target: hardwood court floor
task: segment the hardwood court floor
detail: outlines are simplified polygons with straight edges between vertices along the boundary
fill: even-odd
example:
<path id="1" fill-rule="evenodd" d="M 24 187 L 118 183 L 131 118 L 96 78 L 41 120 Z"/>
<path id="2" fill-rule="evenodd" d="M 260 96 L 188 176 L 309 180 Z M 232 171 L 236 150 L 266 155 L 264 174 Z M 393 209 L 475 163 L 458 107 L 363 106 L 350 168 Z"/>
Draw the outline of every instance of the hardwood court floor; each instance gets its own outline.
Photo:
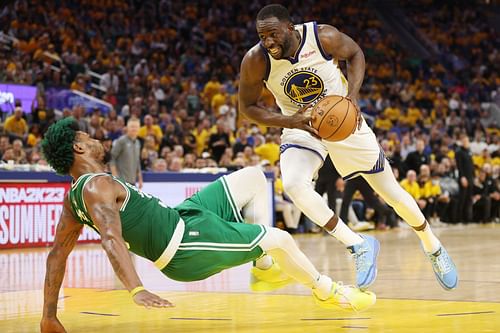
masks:
<path id="1" fill-rule="evenodd" d="M 371 289 L 378 295 L 377 305 L 362 313 L 325 310 L 316 306 L 306 288 L 296 285 L 272 293 L 258 294 L 249 292 L 249 264 L 223 272 L 207 280 L 194 283 L 179 283 L 168 280 L 149 263 L 141 259 L 136 259 L 137 268 L 146 287 L 175 303 L 175 308 L 146 310 L 135 305 L 115 277 L 104 253 L 98 245 L 79 246 L 68 260 L 67 274 L 60 297 L 59 317 L 69 332 L 218 332 L 253 332 L 411 332 L 437 332 L 442 333 L 461 332 L 500 332 L 500 225 L 460 226 L 434 229 L 456 262 L 460 275 L 459 288 L 449 293 L 441 289 L 434 277 L 429 264 L 421 251 L 416 237 L 410 229 L 401 229 L 375 234 L 381 242 L 378 279 Z M 0 251 L 0 332 L 37 332 L 43 301 L 42 290 L 47 249 Z M 353 263 L 340 244 L 329 237 L 320 235 L 300 235 L 295 238 L 320 271 L 346 283 L 353 283 Z"/>

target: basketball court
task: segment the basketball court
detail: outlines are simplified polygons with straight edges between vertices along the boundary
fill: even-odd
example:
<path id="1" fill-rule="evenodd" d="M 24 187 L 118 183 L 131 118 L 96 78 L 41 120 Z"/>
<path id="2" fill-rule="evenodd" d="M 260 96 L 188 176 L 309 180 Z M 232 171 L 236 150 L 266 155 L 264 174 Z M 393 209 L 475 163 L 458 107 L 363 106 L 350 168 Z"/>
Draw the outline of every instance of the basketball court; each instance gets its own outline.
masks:
<path id="1" fill-rule="evenodd" d="M 456 332 L 500 332 L 500 262 L 498 255 L 500 224 L 462 225 L 435 229 L 437 235 L 446 246 L 457 266 L 460 278 L 458 289 L 449 292 L 442 290 L 433 275 L 430 264 L 421 251 L 417 238 L 410 229 L 402 228 L 390 231 L 373 233 L 381 242 L 378 277 L 371 289 L 378 295 L 378 302 L 366 312 L 327 311 L 316 306 L 307 289 L 298 285 L 293 285 L 272 293 L 254 293 L 250 291 L 249 265 L 241 266 L 224 272 L 204 281 L 193 283 L 179 283 L 167 279 L 151 264 L 139 258 L 135 260 L 139 274 L 146 288 L 173 302 L 177 307 L 164 309 L 146 309 L 136 306 L 115 276 L 104 252 L 99 245 L 79 245 L 69 258 L 63 290 L 60 295 L 58 315 L 68 332 L 184 332 L 253 332 L 431 332 L 449 333 Z M 0 277 L 0 332 L 36 332 L 41 318 L 45 261 L 49 249 L 4 250 L 0 252 L 0 266 L 4 269 Z M 294 237 L 304 251 L 320 271 L 348 284 L 354 283 L 354 266 L 347 252 L 334 239 L 321 235 L 299 235 Z"/>

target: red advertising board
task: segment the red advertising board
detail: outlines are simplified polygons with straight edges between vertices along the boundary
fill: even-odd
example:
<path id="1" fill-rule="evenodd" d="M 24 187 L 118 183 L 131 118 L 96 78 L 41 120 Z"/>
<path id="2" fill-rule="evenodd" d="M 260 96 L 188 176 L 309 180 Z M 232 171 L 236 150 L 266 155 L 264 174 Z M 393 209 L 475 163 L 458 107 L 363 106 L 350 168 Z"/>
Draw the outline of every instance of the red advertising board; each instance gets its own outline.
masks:
<path id="1" fill-rule="evenodd" d="M 66 183 L 0 183 L 0 249 L 9 248 L 16 248 L 52 245 L 54 240 L 55 232 L 63 206 L 64 197 L 69 189 L 70 184 Z M 79 243 L 92 242 L 96 242 L 99 238 L 98 234 L 90 228 L 84 228 L 80 236 Z"/>

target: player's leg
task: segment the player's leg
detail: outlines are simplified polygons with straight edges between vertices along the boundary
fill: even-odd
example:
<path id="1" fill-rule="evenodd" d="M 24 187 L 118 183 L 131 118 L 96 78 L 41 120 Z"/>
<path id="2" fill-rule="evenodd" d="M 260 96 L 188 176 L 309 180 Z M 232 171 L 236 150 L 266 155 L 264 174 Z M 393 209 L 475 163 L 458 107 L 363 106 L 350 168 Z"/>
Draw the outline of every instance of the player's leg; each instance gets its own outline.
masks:
<path id="1" fill-rule="evenodd" d="M 227 196 L 234 206 L 236 211 L 241 215 L 241 219 L 248 223 L 255 224 L 260 224 L 270 226 L 272 223 L 272 214 L 270 205 L 271 199 L 267 186 L 267 182 L 263 171 L 257 167 L 246 167 L 223 177 L 221 181 L 224 186 Z M 255 266 L 260 269 L 268 269 L 272 267 L 273 261 L 269 256 L 265 255 L 255 261 Z M 252 272 L 255 273 L 254 269 Z"/>
<path id="2" fill-rule="evenodd" d="M 364 292 L 357 288 L 349 286 L 345 286 L 335 283 L 328 277 L 319 273 L 312 263 L 298 247 L 290 234 L 276 228 L 269 228 L 265 236 L 259 242 L 259 246 L 276 260 L 282 268 L 285 273 L 289 275 L 302 284 L 311 288 L 315 299 L 318 304 L 327 308 L 334 307 L 340 307 L 355 310 L 362 310 L 374 304 L 376 299 L 375 295 L 370 292 Z"/>
<path id="3" fill-rule="evenodd" d="M 429 224 L 426 220 L 415 201 L 398 183 L 387 160 L 386 159 L 384 170 L 381 172 L 373 174 L 363 174 L 363 176 L 369 184 L 398 214 L 403 219 L 413 228 L 420 239 L 422 243 L 424 250 L 432 262 L 434 270 L 439 281 L 444 288 L 449 289 L 455 288 L 458 280 L 456 269 L 451 259 L 438 239 L 433 233 Z"/>
<path id="4" fill-rule="evenodd" d="M 313 177 L 321 166 L 323 162 L 317 154 L 309 150 L 297 148 L 291 148 L 284 151 L 281 156 L 280 163 L 283 180 L 284 190 L 298 208 L 315 223 L 325 229 L 328 233 L 336 238 L 346 245 L 355 258 L 357 275 L 357 286 L 365 288 L 372 284 L 376 277 L 376 260 L 379 244 L 372 236 L 361 236 L 352 231 L 328 206 L 325 201 L 314 189 L 312 183 Z"/>

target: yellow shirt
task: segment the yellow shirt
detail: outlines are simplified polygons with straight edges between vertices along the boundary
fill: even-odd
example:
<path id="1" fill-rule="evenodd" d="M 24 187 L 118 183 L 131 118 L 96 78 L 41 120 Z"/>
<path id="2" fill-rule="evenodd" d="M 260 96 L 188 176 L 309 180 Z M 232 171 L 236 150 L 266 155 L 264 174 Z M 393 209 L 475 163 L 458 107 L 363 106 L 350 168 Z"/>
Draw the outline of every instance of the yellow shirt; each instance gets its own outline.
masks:
<path id="1" fill-rule="evenodd" d="M 254 149 L 255 153 L 260 156 L 262 160 L 268 160 L 271 164 L 272 166 L 279 159 L 280 153 L 280 149 L 278 144 L 270 142 L 272 143 L 266 143 L 259 146 Z"/>
<path id="2" fill-rule="evenodd" d="M 221 84 L 217 81 L 208 81 L 205 85 L 203 91 L 203 96 L 207 101 L 211 101 L 214 95 L 220 91 Z"/>
<path id="3" fill-rule="evenodd" d="M 410 184 L 407 179 L 405 179 L 401 181 L 400 184 L 414 199 L 419 199 L 420 197 L 420 188 L 417 182 L 414 182 Z"/>
<path id="4" fill-rule="evenodd" d="M 207 146 L 207 141 L 211 134 L 210 130 L 204 129 L 200 132 L 196 129 L 191 132 L 195 136 L 197 148 L 196 149 L 197 155 L 200 156 L 203 151 Z"/>
<path id="5" fill-rule="evenodd" d="M 157 125 L 152 125 L 150 129 L 149 130 L 146 126 L 142 126 L 139 130 L 138 133 L 138 137 L 144 139 L 149 135 L 153 135 L 155 138 L 157 142 L 161 142 L 163 135 L 161 128 Z"/>
<path id="6" fill-rule="evenodd" d="M 215 116 L 218 116 L 219 114 L 219 107 L 225 104 L 227 96 L 226 94 L 224 94 L 218 93 L 214 95 L 211 100 L 211 107 L 213 112 Z"/>
<path id="7" fill-rule="evenodd" d="M 21 117 L 18 121 L 15 117 L 15 115 L 10 115 L 6 120 L 4 124 L 4 130 L 10 133 L 11 133 L 15 134 L 19 136 L 23 136 L 28 130 L 28 127 L 26 121 L 22 118 Z"/>
<path id="8" fill-rule="evenodd" d="M 276 194 L 278 195 L 282 195 L 284 193 L 284 189 L 283 184 L 281 178 L 276 178 L 274 182 L 274 189 Z"/>
<path id="9" fill-rule="evenodd" d="M 40 138 L 35 136 L 34 134 L 30 133 L 29 134 L 27 140 L 27 144 L 32 147 L 33 147 L 42 139 Z"/>
<path id="10" fill-rule="evenodd" d="M 393 108 L 391 107 L 387 107 L 384 111 L 385 116 L 392 121 L 396 121 L 399 118 L 401 113 L 399 109 L 395 107 Z"/>
<path id="11" fill-rule="evenodd" d="M 427 198 L 439 196 L 441 194 L 441 190 L 440 186 L 438 182 L 435 183 L 431 180 L 427 180 L 424 185 L 420 187 L 420 196 L 424 198 Z"/>
<path id="12" fill-rule="evenodd" d="M 389 130 L 392 128 L 392 124 L 391 120 L 386 118 L 386 119 L 377 118 L 375 122 L 375 127 L 379 129 L 386 130 L 388 131 Z"/>

